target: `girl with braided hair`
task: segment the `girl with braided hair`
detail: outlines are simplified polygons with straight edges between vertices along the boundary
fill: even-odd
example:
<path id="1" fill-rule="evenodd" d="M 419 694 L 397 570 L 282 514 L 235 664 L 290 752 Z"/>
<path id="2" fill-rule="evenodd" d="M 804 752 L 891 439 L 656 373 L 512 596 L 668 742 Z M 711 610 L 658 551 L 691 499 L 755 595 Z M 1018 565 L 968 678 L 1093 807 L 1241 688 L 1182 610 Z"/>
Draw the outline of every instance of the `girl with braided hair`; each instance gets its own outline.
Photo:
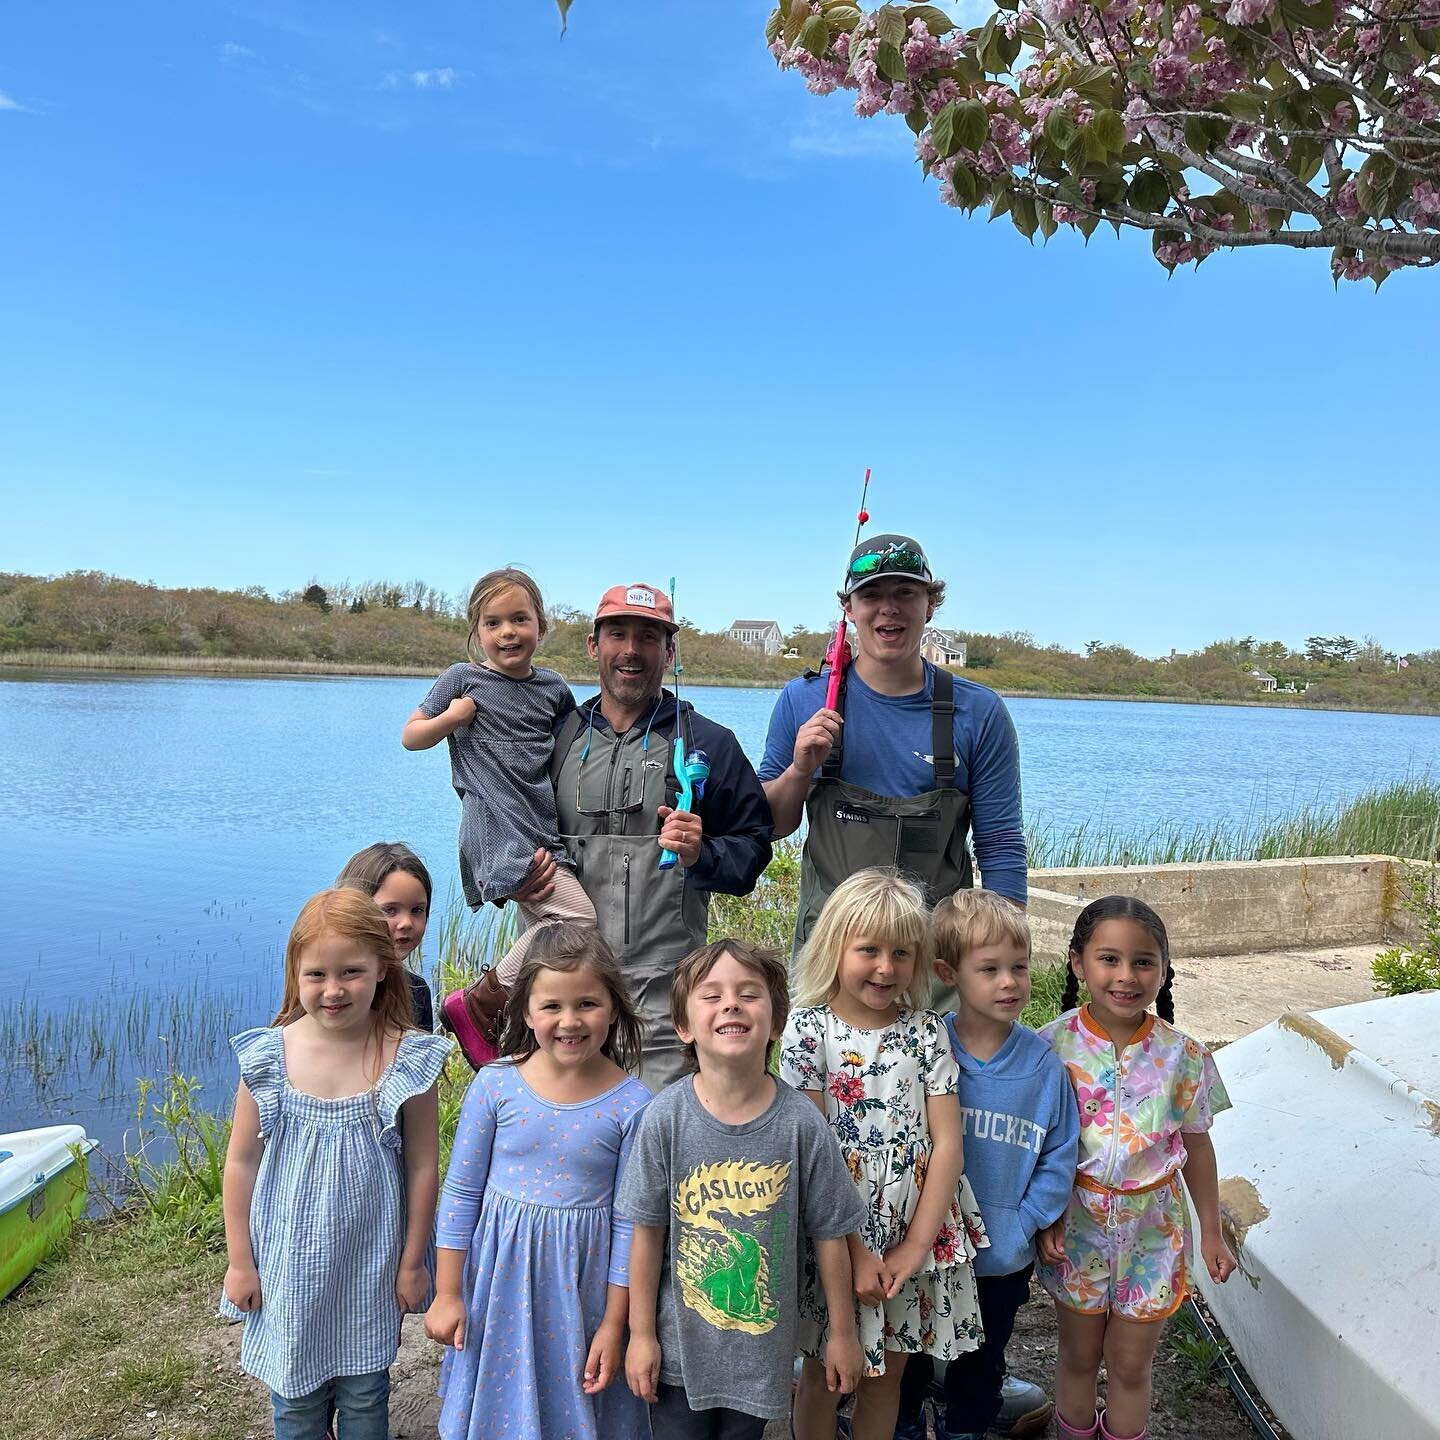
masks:
<path id="1" fill-rule="evenodd" d="M 1153 1358 L 1164 1322 L 1188 1292 L 1189 1218 L 1179 1181 L 1182 1174 L 1199 1220 L 1201 1258 L 1216 1283 L 1226 1281 L 1236 1263 L 1221 1234 L 1216 1159 L 1208 1132 L 1215 1114 L 1230 1103 L 1208 1050 L 1173 1027 L 1173 975 L 1165 926 L 1152 908 L 1137 897 L 1111 896 L 1094 901 L 1079 914 L 1072 937 L 1062 1015 L 1040 1031 L 1067 1067 L 1079 1107 L 1080 1143 L 1076 1184 L 1064 1217 L 1040 1236 L 1040 1280 L 1055 1300 L 1058 1314 L 1057 1425 L 1062 1440 L 1142 1440 L 1148 1433 Z M 1106 1408 L 1097 1413 L 1097 1377 L 1102 1360 L 1108 1373 Z M 1076 1007 L 1082 982 L 1089 999 Z"/>

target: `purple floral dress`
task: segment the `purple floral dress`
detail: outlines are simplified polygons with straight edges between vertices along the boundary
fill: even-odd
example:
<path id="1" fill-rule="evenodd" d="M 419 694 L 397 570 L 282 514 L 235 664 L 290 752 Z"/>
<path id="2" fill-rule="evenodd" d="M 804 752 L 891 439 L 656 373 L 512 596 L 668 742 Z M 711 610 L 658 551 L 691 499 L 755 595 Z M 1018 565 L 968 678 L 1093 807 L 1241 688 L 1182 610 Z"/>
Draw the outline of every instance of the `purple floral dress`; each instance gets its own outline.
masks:
<path id="1" fill-rule="evenodd" d="M 958 1071 L 943 1022 L 935 1012 L 904 1010 L 888 1027 L 873 1029 L 850 1026 L 824 1005 L 793 1011 L 782 1040 L 780 1077 L 797 1089 L 819 1093 L 853 1178 L 868 1208 L 860 1239 L 878 1256 L 901 1242 L 918 1203 L 932 1147 L 926 1116 L 927 1096 L 957 1093 Z M 971 1259 L 989 1243 L 969 1180 L 963 1176 L 925 1266 L 882 1306 L 857 1305 L 857 1318 L 867 1374 L 884 1374 L 884 1352 L 923 1352 L 947 1361 L 980 1346 L 982 1335 Z M 801 1347 L 807 1355 L 822 1353 L 826 1310 L 812 1251 L 808 1253 L 801 1284 Z"/>

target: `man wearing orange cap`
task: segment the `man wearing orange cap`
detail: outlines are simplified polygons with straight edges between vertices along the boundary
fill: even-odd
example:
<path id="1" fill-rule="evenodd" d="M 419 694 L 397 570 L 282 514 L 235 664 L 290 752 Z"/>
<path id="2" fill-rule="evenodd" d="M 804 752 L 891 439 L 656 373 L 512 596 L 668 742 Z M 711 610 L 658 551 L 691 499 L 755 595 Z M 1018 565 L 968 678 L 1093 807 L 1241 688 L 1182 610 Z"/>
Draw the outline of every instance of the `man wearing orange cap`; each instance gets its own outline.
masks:
<path id="1" fill-rule="evenodd" d="M 662 684 L 678 628 L 670 600 L 657 586 L 634 584 L 612 586 L 601 598 L 586 647 L 597 664 L 600 693 L 572 714 L 557 733 L 553 766 L 560 833 L 647 1029 L 641 1079 L 654 1091 L 685 1072 L 685 1056 L 670 1020 L 671 977 L 680 958 L 706 941 L 708 900 L 710 893 L 749 894 L 771 857 L 771 815 L 763 789 L 733 733 L 680 702 Z M 672 763 L 677 722 L 681 727 L 685 752 L 704 751 L 710 772 L 692 812 L 675 809 L 680 787 Z M 538 861 L 518 898 L 532 898 L 544 890 L 555 864 L 548 854 Z M 679 856 L 674 868 L 658 868 L 664 849 Z"/>

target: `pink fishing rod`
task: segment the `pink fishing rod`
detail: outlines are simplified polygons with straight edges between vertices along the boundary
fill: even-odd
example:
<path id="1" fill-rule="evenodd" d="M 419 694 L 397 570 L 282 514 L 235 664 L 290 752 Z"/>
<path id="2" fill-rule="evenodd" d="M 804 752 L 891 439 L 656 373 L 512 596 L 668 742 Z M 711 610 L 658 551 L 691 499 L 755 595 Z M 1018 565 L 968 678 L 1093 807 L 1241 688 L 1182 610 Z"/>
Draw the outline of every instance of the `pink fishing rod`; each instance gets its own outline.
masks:
<path id="1" fill-rule="evenodd" d="M 840 686 L 844 670 L 851 660 L 852 656 L 847 637 L 847 619 L 842 606 L 842 613 L 835 636 L 825 656 L 831 667 L 828 681 L 825 705 L 830 711 L 838 708 Z M 861 504 L 857 517 L 857 528 L 852 547 L 858 546 L 861 530 L 870 517 L 865 507 L 871 471 L 867 466 L 864 475 Z"/>

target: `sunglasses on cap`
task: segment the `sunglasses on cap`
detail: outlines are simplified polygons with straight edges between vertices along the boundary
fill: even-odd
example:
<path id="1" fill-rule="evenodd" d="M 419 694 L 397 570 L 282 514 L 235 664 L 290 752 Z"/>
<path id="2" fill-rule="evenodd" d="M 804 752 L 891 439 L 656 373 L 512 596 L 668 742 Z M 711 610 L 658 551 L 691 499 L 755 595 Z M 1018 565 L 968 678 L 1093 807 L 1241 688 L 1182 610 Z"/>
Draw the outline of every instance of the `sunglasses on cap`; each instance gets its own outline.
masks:
<path id="1" fill-rule="evenodd" d="M 931 574 L 925 556 L 918 551 L 906 545 L 891 544 L 879 550 L 863 553 L 853 558 L 849 567 L 849 575 L 857 579 L 892 572 L 917 575 L 929 579 Z"/>

